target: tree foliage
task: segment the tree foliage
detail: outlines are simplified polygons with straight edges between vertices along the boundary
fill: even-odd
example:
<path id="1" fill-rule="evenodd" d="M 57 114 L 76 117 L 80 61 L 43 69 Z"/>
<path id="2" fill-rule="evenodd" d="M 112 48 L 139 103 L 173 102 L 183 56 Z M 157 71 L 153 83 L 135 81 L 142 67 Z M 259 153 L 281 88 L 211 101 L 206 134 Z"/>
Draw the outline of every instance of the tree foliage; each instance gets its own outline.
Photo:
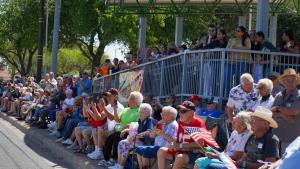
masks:
<path id="1" fill-rule="evenodd" d="M 37 31 L 38 23 L 38 5 L 39 5 L 36 1 L 28 0 L 24 0 L 6 1 L 2 0 L 1 2 L 0 9 L 0 54 L 7 62 L 13 66 L 19 71 L 21 75 L 27 75 L 31 70 L 32 65 L 35 54 L 37 50 L 37 37 L 38 29 Z"/>

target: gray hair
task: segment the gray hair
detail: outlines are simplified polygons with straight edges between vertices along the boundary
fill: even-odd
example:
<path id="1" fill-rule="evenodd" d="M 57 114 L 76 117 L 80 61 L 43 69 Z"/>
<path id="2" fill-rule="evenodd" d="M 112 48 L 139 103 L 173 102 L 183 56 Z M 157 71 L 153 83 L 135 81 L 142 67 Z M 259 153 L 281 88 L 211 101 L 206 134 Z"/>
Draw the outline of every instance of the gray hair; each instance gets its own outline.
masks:
<path id="1" fill-rule="evenodd" d="M 270 79 L 264 78 L 265 79 L 260 79 L 258 83 L 257 87 L 261 86 L 265 86 L 266 87 L 269 94 L 272 92 L 273 88 L 273 83 Z"/>
<path id="2" fill-rule="evenodd" d="M 162 108 L 162 112 L 166 112 L 167 114 L 171 114 L 174 120 L 175 120 L 177 116 L 177 112 L 178 113 L 176 109 L 170 106 L 165 106 Z"/>
<path id="3" fill-rule="evenodd" d="M 141 105 L 140 103 L 139 109 L 140 113 L 142 109 L 146 111 L 149 115 L 150 116 L 151 116 L 153 111 L 152 112 L 152 108 L 150 104 L 146 103 L 142 103 Z"/>
<path id="4" fill-rule="evenodd" d="M 242 84 L 249 83 L 253 83 L 254 81 L 252 75 L 248 73 L 245 73 L 241 75 L 240 79 L 240 83 Z"/>
<path id="5" fill-rule="evenodd" d="M 72 94 L 74 92 L 70 89 L 68 89 L 64 92 L 67 94 Z"/>
<path id="6" fill-rule="evenodd" d="M 240 112 L 234 117 L 237 118 L 246 126 L 246 130 L 249 131 L 251 131 L 251 127 L 250 122 L 251 121 L 250 112 L 240 111 L 242 112 Z"/>
<path id="7" fill-rule="evenodd" d="M 136 91 L 132 91 L 134 92 L 131 92 L 129 97 L 132 97 L 132 95 L 135 99 L 137 105 L 140 105 L 143 101 L 143 96 L 140 92 Z"/>

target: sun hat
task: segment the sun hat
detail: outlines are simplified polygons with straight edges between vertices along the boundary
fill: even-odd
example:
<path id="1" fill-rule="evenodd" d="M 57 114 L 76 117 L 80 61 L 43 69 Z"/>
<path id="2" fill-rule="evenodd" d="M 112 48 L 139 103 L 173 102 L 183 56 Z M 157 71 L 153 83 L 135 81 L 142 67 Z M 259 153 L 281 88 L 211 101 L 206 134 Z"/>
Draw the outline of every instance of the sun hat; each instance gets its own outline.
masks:
<path id="1" fill-rule="evenodd" d="M 287 68 L 289 69 L 285 69 L 283 74 L 282 75 L 278 77 L 278 79 L 281 84 L 283 83 L 283 79 L 287 76 L 292 76 L 296 77 L 296 84 L 299 85 L 300 83 L 300 75 L 296 73 L 295 69 L 291 68 Z"/>
<path id="2" fill-rule="evenodd" d="M 270 124 L 269 126 L 273 128 L 277 128 L 278 126 L 277 122 L 272 118 L 273 112 L 268 109 L 261 106 L 258 106 L 254 112 L 249 114 L 251 115 L 249 116 L 253 116 L 258 117 L 265 120 L 269 122 Z"/>

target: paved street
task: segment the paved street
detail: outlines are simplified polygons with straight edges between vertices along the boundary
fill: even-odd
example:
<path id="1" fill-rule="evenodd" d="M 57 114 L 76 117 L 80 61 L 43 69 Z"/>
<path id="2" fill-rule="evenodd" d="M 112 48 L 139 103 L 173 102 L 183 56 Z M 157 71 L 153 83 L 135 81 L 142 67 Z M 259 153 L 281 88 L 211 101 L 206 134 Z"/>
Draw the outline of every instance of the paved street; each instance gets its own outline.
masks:
<path id="1" fill-rule="evenodd" d="M 29 139 L 20 131 L 9 123 L 0 118 L 0 169 L 52 169 L 54 168 L 59 169 L 64 168 L 68 168 L 65 164 L 63 168 L 54 162 L 63 163 L 58 159 L 57 159 L 47 152 L 47 149 L 38 146 L 38 144 L 35 144 Z M 51 159 L 52 163 L 46 159 Z M 34 150 L 30 148 L 30 147 L 34 147 Z"/>

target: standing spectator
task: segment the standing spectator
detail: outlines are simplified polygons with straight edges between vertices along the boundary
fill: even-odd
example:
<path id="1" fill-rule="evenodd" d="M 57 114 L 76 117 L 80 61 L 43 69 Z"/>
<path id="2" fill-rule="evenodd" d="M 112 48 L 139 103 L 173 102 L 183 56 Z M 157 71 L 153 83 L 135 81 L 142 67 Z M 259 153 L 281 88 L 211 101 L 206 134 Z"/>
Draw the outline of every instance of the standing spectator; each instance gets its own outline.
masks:
<path id="1" fill-rule="evenodd" d="M 207 36 L 202 37 L 200 40 L 198 46 L 199 44 L 200 48 L 204 48 L 211 43 L 216 40 L 217 36 L 217 29 L 215 25 L 211 24 L 208 27 L 208 32 Z"/>
<path id="2" fill-rule="evenodd" d="M 128 69 L 128 65 L 123 61 L 125 60 L 120 60 L 119 63 L 120 72 L 121 70 L 125 70 Z"/>
<path id="3" fill-rule="evenodd" d="M 266 107 L 264 108 L 270 109 L 272 106 L 274 101 L 274 97 L 271 94 L 273 87 L 273 85 L 272 81 L 266 78 L 259 80 L 259 81 L 257 85 L 257 89 L 259 94 L 257 101 L 252 110 L 253 112 L 259 106 Z"/>
<path id="4" fill-rule="evenodd" d="M 284 52 L 299 53 L 299 47 L 296 43 L 294 39 L 294 34 L 292 30 L 288 29 L 283 32 L 282 39 L 283 41 L 277 48 L 279 51 Z"/>
<path id="5" fill-rule="evenodd" d="M 240 78 L 240 85 L 239 85 L 235 87 L 230 90 L 229 98 L 227 103 L 226 110 L 227 115 L 230 122 L 232 121 L 235 114 L 241 111 L 247 111 L 252 110 L 257 100 L 258 94 L 256 90 L 256 84 L 254 84 L 252 76 L 248 73 L 244 73 Z"/>
<path id="6" fill-rule="evenodd" d="M 184 101 L 181 105 L 178 106 L 180 114 L 180 120 L 177 133 L 177 141 L 167 147 L 164 147 L 160 148 L 157 154 L 158 158 L 158 168 L 161 169 L 166 169 L 167 167 L 167 160 L 172 160 L 175 156 L 175 160 L 173 165 L 173 169 L 181 169 L 181 168 L 189 163 L 193 163 L 197 158 L 198 154 L 193 152 L 192 150 L 199 147 L 199 145 L 193 141 L 192 137 L 191 139 L 191 134 L 195 132 L 199 132 L 202 128 L 206 128 L 204 123 L 200 118 L 196 117 L 195 116 L 195 106 L 192 102 L 188 101 Z"/>
<path id="7" fill-rule="evenodd" d="M 274 48 L 274 45 L 268 41 L 265 40 L 265 36 L 263 32 L 261 31 L 260 31 L 256 33 L 256 42 L 258 45 L 258 50 L 262 51 L 271 52 L 276 52 L 277 50 L 275 46 Z"/>
<path id="8" fill-rule="evenodd" d="M 118 58 L 114 58 L 113 60 L 113 64 L 111 69 L 113 74 L 114 73 L 115 73 L 119 71 L 120 70 L 119 63 L 119 59 Z"/>
<path id="9" fill-rule="evenodd" d="M 226 31 L 223 29 L 219 29 L 217 35 L 216 40 L 215 40 L 209 44 L 204 47 L 204 49 L 208 49 L 221 48 L 226 48 L 228 41 L 226 34 Z"/>
<path id="10" fill-rule="evenodd" d="M 293 68 L 287 68 L 284 72 L 278 79 L 280 83 L 284 86 L 285 90 L 276 95 L 273 106 L 271 109 L 274 114 L 273 115 L 280 127 L 273 132 L 278 135 L 278 136 L 281 141 L 282 153 L 288 145 L 300 135 L 300 126 L 299 128 L 300 120 L 300 115 L 299 117 L 300 109 L 300 92 L 297 87 L 300 83 L 300 77 Z"/>
<path id="11" fill-rule="evenodd" d="M 201 99 L 198 95 L 194 95 L 188 100 L 191 101 L 195 106 L 195 114 L 196 116 L 200 116 L 201 112 L 202 112 L 201 103 Z"/>
<path id="12" fill-rule="evenodd" d="M 228 61 L 231 63 L 226 64 L 226 68 L 224 72 L 226 85 L 225 86 L 226 91 L 225 93 L 227 96 L 229 89 L 230 89 L 232 85 L 236 85 L 240 83 L 238 77 L 240 77 L 242 73 L 248 72 L 247 71 L 248 67 L 247 63 L 244 62 L 248 61 L 252 61 L 251 55 L 245 53 L 233 52 L 228 55 Z M 233 49 L 250 50 L 251 48 L 251 42 L 248 34 L 245 27 L 241 26 L 240 26 L 236 28 L 235 33 L 235 38 L 230 39 L 228 43 L 226 48 Z M 233 75 L 235 75 L 235 80 L 233 79 Z"/>
<path id="13" fill-rule="evenodd" d="M 251 50 L 259 50 L 259 45 L 256 40 L 257 38 L 256 30 L 250 30 L 249 36 L 251 43 Z"/>
<path id="14" fill-rule="evenodd" d="M 166 44 L 161 44 L 159 49 L 160 57 L 162 58 L 166 56 L 167 56 L 167 48 Z"/>
<path id="15" fill-rule="evenodd" d="M 82 78 L 77 85 L 77 95 L 80 96 L 84 93 L 86 93 L 88 95 L 92 94 L 91 93 L 91 81 L 90 81 L 88 76 L 88 72 L 84 71 L 82 74 Z"/>
<path id="16" fill-rule="evenodd" d="M 269 162 L 275 162 L 279 157 L 279 140 L 277 136 L 272 132 L 271 128 L 277 128 L 278 126 L 276 122 L 272 117 L 272 112 L 268 109 L 258 106 L 256 111 L 250 114 L 251 118 L 251 127 L 253 134 L 249 138 L 246 144 L 245 148 L 245 152 L 242 158 L 236 162 L 238 167 L 251 169 L 258 168 L 263 165 L 263 164 L 258 161 Z"/>
<path id="17" fill-rule="evenodd" d="M 167 49 L 167 54 L 168 56 L 173 55 L 179 53 L 179 49 L 177 47 L 174 43 L 169 43 Z"/>

